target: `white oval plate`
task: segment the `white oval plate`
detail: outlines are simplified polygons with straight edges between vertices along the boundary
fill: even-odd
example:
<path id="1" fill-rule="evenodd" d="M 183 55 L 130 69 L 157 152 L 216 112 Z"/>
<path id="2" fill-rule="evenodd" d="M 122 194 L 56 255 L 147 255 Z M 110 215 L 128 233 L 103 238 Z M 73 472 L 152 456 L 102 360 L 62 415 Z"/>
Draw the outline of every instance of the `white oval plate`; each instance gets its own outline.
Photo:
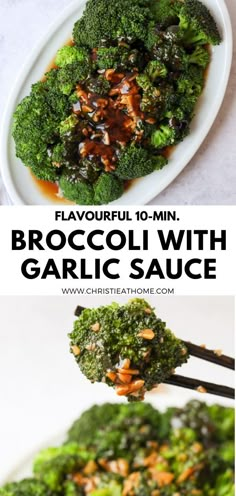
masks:
<path id="1" fill-rule="evenodd" d="M 224 0 L 202 0 L 211 11 L 222 33 L 223 41 L 221 45 L 213 48 L 212 59 L 205 89 L 200 99 L 196 115 L 191 126 L 191 133 L 182 143 L 177 146 L 172 154 L 168 165 L 161 171 L 157 171 L 146 177 L 136 180 L 120 199 L 112 204 L 123 205 L 146 204 L 172 182 L 188 163 L 200 146 L 208 133 L 216 117 L 222 103 L 228 82 L 232 59 L 232 31 L 230 19 Z M 48 205 L 63 204 L 59 199 L 51 200 L 43 194 L 33 180 L 28 169 L 15 156 L 15 149 L 13 140 L 11 136 L 12 118 L 13 113 L 19 101 L 29 93 L 32 83 L 40 80 L 50 62 L 54 57 L 57 51 L 71 36 L 73 24 L 81 15 L 85 4 L 84 0 L 78 0 L 67 8 L 52 27 L 36 49 L 31 55 L 20 75 L 13 90 L 3 118 L 0 136 L 0 159 L 2 176 L 9 195 L 13 203 L 19 205 Z"/>

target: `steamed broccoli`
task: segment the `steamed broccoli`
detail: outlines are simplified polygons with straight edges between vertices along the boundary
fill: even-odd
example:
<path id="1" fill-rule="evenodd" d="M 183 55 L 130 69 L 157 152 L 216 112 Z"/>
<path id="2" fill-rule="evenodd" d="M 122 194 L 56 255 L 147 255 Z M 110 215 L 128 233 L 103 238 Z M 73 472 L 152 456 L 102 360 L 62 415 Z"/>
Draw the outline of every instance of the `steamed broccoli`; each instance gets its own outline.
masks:
<path id="1" fill-rule="evenodd" d="M 94 185 L 94 203 L 98 205 L 106 204 L 116 200 L 123 194 L 124 188 L 122 182 L 117 178 L 110 173 L 102 173 L 97 181 Z"/>
<path id="2" fill-rule="evenodd" d="M 202 3 L 198 0 L 185 0 L 178 14 L 179 20 L 179 36 L 181 40 L 187 45 L 191 45 L 195 44 L 203 45 L 207 44 L 218 45 L 221 41 L 221 37 L 219 32 L 215 21 L 207 7 Z"/>
<path id="3" fill-rule="evenodd" d="M 92 93 L 94 93 L 98 95 L 106 95 L 109 93 L 110 89 L 110 84 L 108 80 L 102 75 L 97 76 L 99 77 L 94 78 L 90 78 L 87 82 L 87 89 Z"/>
<path id="4" fill-rule="evenodd" d="M 188 126 L 183 128 L 182 124 L 180 125 L 178 121 L 171 119 L 168 124 L 163 124 L 155 131 L 153 133 L 151 137 L 151 142 L 154 147 L 158 149 L 162 149 L 168 146 L 176 144 L 183 140 L 186 135 L 189 131 Z"/>
<path id="5" fill-rule="evenodd" d="M 48 173 L 46 169 L 52 167 L 52 162 L 50 154 L 50 148 L 58 139 L 58 127 L 60 123 L 69 113 L 69 107 L 66 97 L 47 88 L 46 83 L 40 82 L 33 86 L 30 96 L 24 98 L 17 108 L 14 115 L 13 132 L 13 136 L 15 140 L 17 156 L 21 159 L 26 166 L 31 167 L 37 171 L 39 177 L 41 169 L 45 169 L 45 175 L 49 174 L 50 180 L 55 180 L 52 168 Z M 44 179 L 44 171 L 42 171 L 43 177 Z"/>
<path id="6" fill-rule="evenodd" d="M 64 197 L 80 205 L 92 205 L 94 202 L 94 194 L 92 185 L 87 182 L 83 180 L 79 174 L 79 169 L 77 173 L 71 175 L 63 174 L 60 179 L 59 185 Z"/>
<path id="7" fill-rule="evenodd" d="M 145 69 L 145 74 L 146 72 L 151 81 L 155 81 L 158 78 L 163 78 L 167 77 L 168 72 L 166 66 L 161 62 L 157 60 L 153 60 L 148 63 Z"/>
<path id="8" fill-rule="evenodd" d="M 81 19 L 76 22 L 73 32 L 74 42 L 79 46 L 86 46 L 93 48 L 101 46 L 103 40 L 115 41 L 119 39 L 123 39 L 129 42 L 139 41 L 144 41 L 146 34 L 144 27 L 152 16 L 149 8 L 145 4 L 145 0 L 134 0 L 132 3 L 128 0 L 121 0 L 118 2 L 111 2 L 108 0 L 88 0 L 84 13 Z"/>
<path id="9" fill-rule="evenodd" d="M 188 57 L 188 61 L 189 63 L 197 65 L 203 68 L 204 69 L 207 67 L 210 61 L 210 55 L 208 51 L 205 47 L 201 46 L 197 46 L 194 50 Z"/>
<path id="10" fill-rule="evenodd" d="M 182 1 L 180 0 L 157 0 L 151 4 L 151 9 L 153 13 L 155 20 L 162 28 L 166 28 L 173 25 L 178 24 L 178 18 L 177 14 L 179 11 L 182 5 Z"/>
<path id="11" fill-rule="evenodd" d="M 174 368 L 183 364 L 188 360 L 188 352 L 184 344 L 167 329 L 165 323 L 157 318 L 153 310 L 145 300 L 135 299 L 122 306 L 114 304 L 96 309 L 85 309 L 75 323 L 73 332 L 69 335 L 71 342 L 71 349 L 82 372 L 92 382 L 103 382 L 116 389 L 117 394 L 127 396 L 129 401 L 142 400 L 146 391 L 152 389 L 172 374 Z"/>
<path id="12" fill-rule="evenodd" d="M 167 161 L 164 157 L 160 155 L 156 156 L 150 155 L 146 149 L 132 145 L 130 147 L 126 147 L 122 152 L 119 158 L 115 173 L 119 177 L 124 180 L 128 180 L 136 178 L 145 176 L 151 173 L 155 170 L 161 169 L 165 164 L 166 166 Z"/>
<path id="13" fill-rule="evenodd" d="M 177 92 L 181 94 L 192 95 L 196 98 L 196 101 L 201 94 L 204 86 L 204 76 L 203 69 L 198 68 L 193 65 L 189 67 L 188 71 L 184 72 L 182 72 L 177 82 Z"/>
<path id="14" fill-rule="evenodd" d="M 112 69 L 123 68 L 127 69 L 128 68 L 141 66 L 140 65 L 139 51 L 135 49 L 132 49 L 128 46 L 112 46 L 110 47 L 99 47 L 96 52 L 96 64 L 99 69 Z"/>
<path id="15" fill-rule="evenodd" d="M 74 62 L 70 64 L 65 65 L 58 70 L 58 83 L 60 91 L 65 95 L 69 95 L 75 87 L 78 82 L 83 82 L 88 76 L 90 72 L 90 66 L 87 60 L 84 60 L 80 62 Z"/>
<path id="16" fill-rule="evenodd" d="M 166 439 L 170 430 L 170 419 L 173 413 L 173 409 L 168 409 L 164 417 L 150 405 L 146 403 L 116 404 L 111 404 L 107 403 L 100 406 L 95 405 L 84 413 L 72 426 L 68 433 L 68 442 L 75 441 L 82 445 L 87 449 L 95 450 L 98 458 L 103 457 L 110 459 L 120 458 L 124 457 L 132 462 L 138 451 L 146 447 L 150 439 L 157 442 Z"/>
<path id="17" fill-rule="evenodd" d="M 88 61 L 88 53 L 85 49 L 76 47 L 74 46 L 64 46 L 56 53 L 55 63 L 58 67 L 62 67 L 69 64 L 69 65 L 74 63 Z"/>
<path id="18" fill-rule="evenodd" d="M 72 46 L 65 46 L 58 50 L 55 59 L 55 67 L 45 74 L 44 79 L 33 86 L 30 95 L 22 100 L 14 114 L 13 131 L 16 147 L 16 154 L 37 178 L 56 183 L 63 196 L 76 203 L 84 205 L 108 203 L 120 197 L 125 189 L 125 181 L 145 176 L 166 165 L 167 159 L 158 152 L 163 148 L 177 144 L 188 134 L 195 107 L 204 86 L 204 72 L 210 60 L 209 48 L 203 45 L 210 43 L 215 44 L 221 41 L 215 22 L 206 7 L 197 0 L 158 0 L 153 3 L 149 0 L 121 0 L 115 3 L 108 0 L 88 0 L 83 15 L 74 25 L 74 42 Z"/>
<path id="19" fill-rule="evenodd" d="M 94 458 L 94 456 L 90 453 L 82 449 L 77 443 L 73 442 L 59 447 L 48 448 L 41 451 L 36 457 L 34 463 L 34 475 L 48 487 L 52 491 L 62 491 L 64 483 L 67 479 L 67 475 L 83 467 L 85 463 Z"/>
<path id="20" fill-rule="evenodd" d="M 53 496 L 53 493 L 51 493 L 46 485 L 42 482 L 32 478 L 30 479 L 25 479 L 18 482 L 8 483 L 0 489 L 0 496 Z"/>
<path id="21" fill-rule="evenodd" d="M 128 404 L 106 404 L 99 406 L 94 406 L 84 413 L 73 425 L 69 432 L 69 437 L 65 445 L 45 449 L 38 454 L 34 463 L 35 478 L 7 484 L 0 489 L 0 496 L 85 496 L 89 494 L 95 496 L 171 496 L 175 495 L 234 496 L 234 432 L 232 428 L 233 408 L 227 408 L 217 405 L 208 406 L 198 401 L 191 401 L 182 409 L 171 408 L 162 413 L 145 403 Z M 220 422 L 228 426 L 222 433 L 222 438 L 217 437 Z M 71 438 L 77 442 L 70 442 Z"/>

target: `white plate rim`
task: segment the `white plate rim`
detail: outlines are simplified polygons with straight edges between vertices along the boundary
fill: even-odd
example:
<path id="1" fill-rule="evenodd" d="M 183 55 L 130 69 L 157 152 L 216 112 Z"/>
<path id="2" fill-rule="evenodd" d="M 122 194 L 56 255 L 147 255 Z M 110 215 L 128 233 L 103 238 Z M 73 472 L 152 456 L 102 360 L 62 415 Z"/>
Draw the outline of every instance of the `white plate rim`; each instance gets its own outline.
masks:
<path id="1" fill-rule="evenodd" d="M 10 168 L 8 164 L 8 140 L 11 127 L 13 113 L 16 106 L 16 100 L 18 93 L 17 89 L 22 87 L 26 74 L 28 74 L 32 65 L 47 43 L 56 32 L 65 19 L 71 15 L 76 7 L 80 8 L 86 1 L 74 0 L 69 6 L 65 8 L 53 23 L 52 22 L 47 31 L 38 43 L 34 46 L 13 85 L 12 91 L 10 92 L 5 109 L 3 113 L 2 123 L 0 127 L 0 168 L 3 181 L 12 202 L 16 205 L 26 205 L 17 189 L 17 185 L 13 180 Z M 231 21 L 228 9 L 224 0 L 215 0 L 220 12 L 222 21 L 224 25 L 226 49 L 226 56 L 224 62 L 224 79 L 222 79 L 222 92 L 219 94 L 211 113 L 209 113 L 201 127 L 201 132 L 194 146 L 190 146 L 185 150 L 184 159 L 178 162 L 173 172 L 171 167 L 163 180 L 162 178 L 162 186 L 160 191 L 155 194 L 157 195 L 173 182 L 180 173 L 194 156 L 206 138 L 214 122 L 223 102 L 229 79 L 231 69 L 233 52 L 233 37 Z M 142 204 L 145 205 L 155 197 L 154 193 L 146 188 L 142 195 Z M 140 197 L 134 195 L 133 200 L 131 204 L 136 205 L 140 204 Z M 113 202 L 109 205 L 120 205 L 119 202 Z M 55 203 L 58 207 L 61 203 Z M 36 203 L 31 205 L 38 205 Z"/>

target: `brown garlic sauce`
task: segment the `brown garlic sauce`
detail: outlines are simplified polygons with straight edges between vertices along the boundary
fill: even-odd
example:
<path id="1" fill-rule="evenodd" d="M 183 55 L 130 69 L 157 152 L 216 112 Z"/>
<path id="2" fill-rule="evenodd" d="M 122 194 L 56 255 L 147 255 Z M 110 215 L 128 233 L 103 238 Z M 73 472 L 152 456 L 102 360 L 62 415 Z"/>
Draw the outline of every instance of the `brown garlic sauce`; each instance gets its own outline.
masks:
<path id="1" fill-rule="evenodd" d="M 137 121 L 145 120 L 145 115 L 140 109 L 141 94 L 139 95 L 140 89 L 135 81 L 138 72 L 134 70 L 133 73 L 127 72 L 117 73 L 115 70 L 100 71 L 111 84 L 111 89 L 109 95 L 103 96 L 92 93 L 87 90 L 85 85 L 81 85 L 77 86 L 78 100 L 73 106 L 73 112 L 77 115 L 84 115 L 92 124 L 83 130 L 85 138 L 79 145 L 79 152 L 81 157 L 86 157 L 91 160 L 98 157 L 100 158 L 106 172 L 115 170 L 115 163 L 118 158 L 119 149 L 131 141 L 138 142 L 142 139 L 142 132 L 138 131 L 137 125 Z M 31 172 L 31 176 L 43 195 L 54 202 L 69 204 L 74 204 L 63 197 L 59 196 L 59 189 L 58 184 L 38 179 Z M 124 181 L 124 190 L 127 191 L 138 179 Z M 45 73 L 57 68 L 54 57 L 46 69 Z M 173 151 L 174 147 L 167 147 L 163 152 L 163 155 L 168 158 Z M 69 39 L 65 44 L 69 46 L 74 46 L 73 40 Z M 45 81 L 45 74 L 41 80 Z"/>

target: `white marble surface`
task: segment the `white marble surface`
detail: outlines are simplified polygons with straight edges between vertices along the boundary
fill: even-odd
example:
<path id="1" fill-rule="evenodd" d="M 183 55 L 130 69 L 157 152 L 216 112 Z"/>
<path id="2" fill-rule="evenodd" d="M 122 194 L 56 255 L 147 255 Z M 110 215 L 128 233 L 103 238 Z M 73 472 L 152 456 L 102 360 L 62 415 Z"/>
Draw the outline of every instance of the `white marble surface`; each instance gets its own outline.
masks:
<path id="1" fill-rule="evenodd" d="M 208 136 L 196 155 L 185 169 L 179 176 L 168 188 L 152 201 L 152 204 L 166 205 L 171 204 L 236 204 L 236 144 L 235 133 L 236 111 L 236 44 L 234 50 L 234 58 L 229 85 L 223 105 L 216 121 Z M 0 117 L 11 87 L 17 74 L 33 46 L 37 44 L 40 39 L 47 31 L 50 24 L 62 9 L 68 5 L 68 0 L 0 0 L 0 7 Z M 233 26 L 233 31 L 236 32 L 236 0 L 225 0 L 229 9 Z M 9 200 L 0 179 L 0 204 L 7 204 Z"/>

